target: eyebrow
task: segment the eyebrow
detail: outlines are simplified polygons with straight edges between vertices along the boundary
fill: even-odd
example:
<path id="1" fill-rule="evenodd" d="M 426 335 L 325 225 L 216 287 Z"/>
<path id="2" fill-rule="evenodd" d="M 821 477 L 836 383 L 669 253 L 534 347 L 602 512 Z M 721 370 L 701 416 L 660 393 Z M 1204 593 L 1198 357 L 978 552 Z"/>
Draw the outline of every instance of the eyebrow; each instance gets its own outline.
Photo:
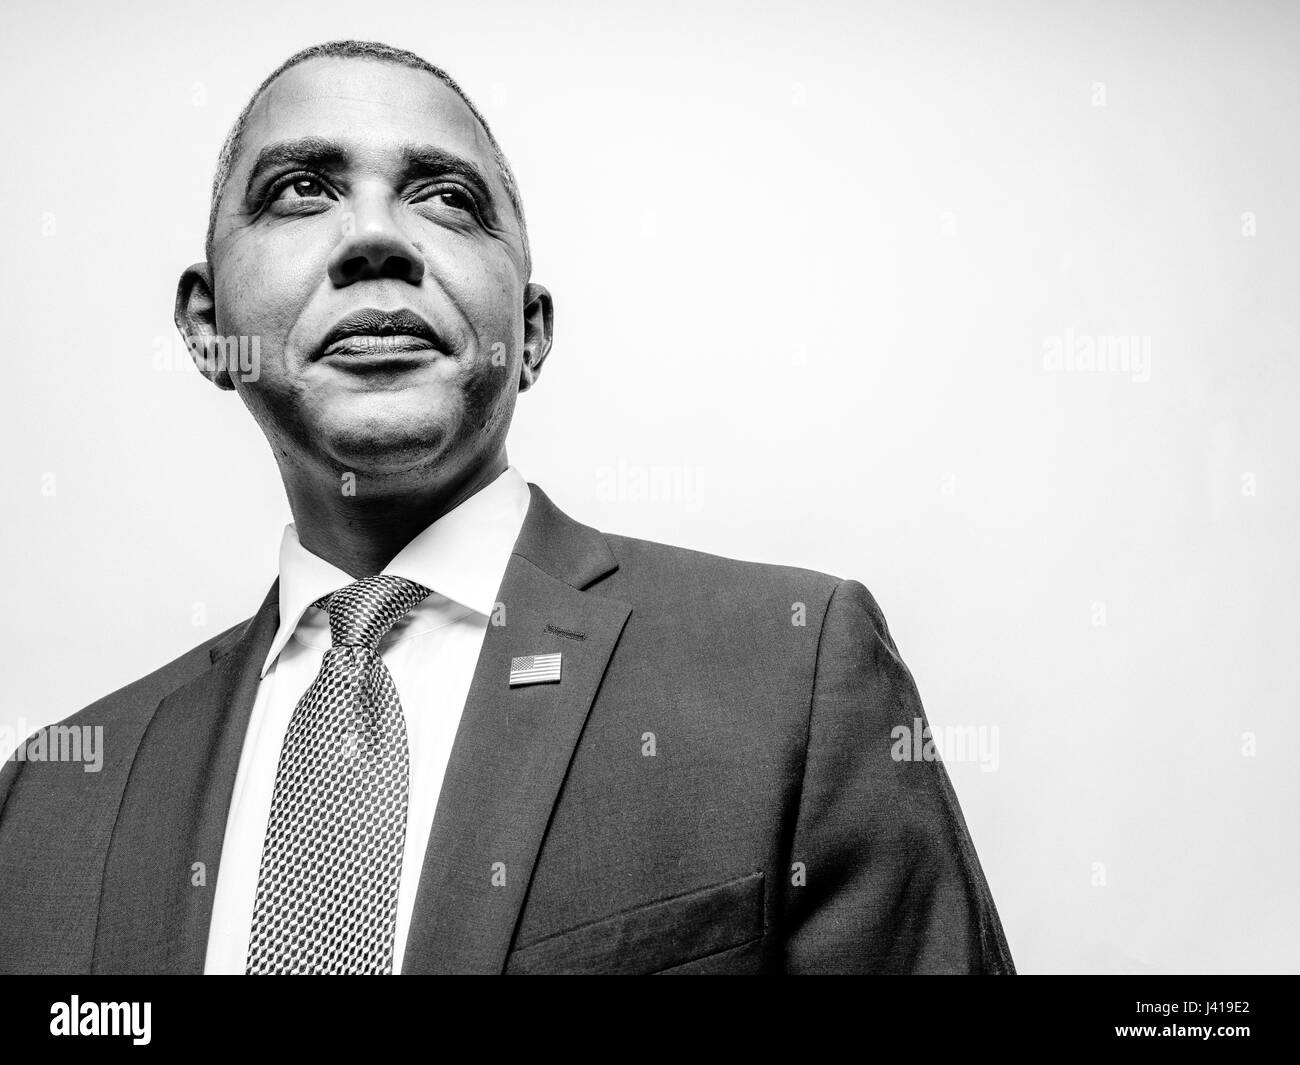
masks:
<path id="1" fill-rule="evenodd" d="M 305 137 L 269 144 L 260 150 L 250 169 L 245 189 L 245 202 L 252 202 L 254 187 L 267 171 L 292 166 L 325 171 L 345 169 L 353 158 L 352 153 L 340 142 L 316 136 Z M 401 147 L 401 181 L 405 182 L 418 177 L 455 176 L 471 187 L 477 199 L 495 214 L 496 198 L 484 173 L 475 163 L 452 152 L 427 144 L 406 144 Z"/>
<path id="2" fill-rule="evenodd" d="M 349 155 L 342 145 L 324 138 L 310 136 L 292 140 L 269 144 L 260 150 L 250 169 L 245 189 L 245 200 L 251 200 L 254 186 L 266 171 L 288 166 L 322 169 L 338 169 L 346 165 Z"/>

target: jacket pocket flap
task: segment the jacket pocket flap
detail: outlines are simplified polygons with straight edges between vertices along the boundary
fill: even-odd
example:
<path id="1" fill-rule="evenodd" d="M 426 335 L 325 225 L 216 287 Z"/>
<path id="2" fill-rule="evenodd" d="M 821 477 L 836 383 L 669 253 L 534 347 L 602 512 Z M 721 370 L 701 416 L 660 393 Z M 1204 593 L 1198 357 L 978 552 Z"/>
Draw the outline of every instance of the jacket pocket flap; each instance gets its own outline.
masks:
<path id="1" fill-rule="evenodd" d="M 637 907 L 524 945 L 511 953 L 506 970 L 511 973 L 583 973 L 644 974 L 723 951 L 758 938 L 763 934 L 763 872 L 754 873 Z"/>

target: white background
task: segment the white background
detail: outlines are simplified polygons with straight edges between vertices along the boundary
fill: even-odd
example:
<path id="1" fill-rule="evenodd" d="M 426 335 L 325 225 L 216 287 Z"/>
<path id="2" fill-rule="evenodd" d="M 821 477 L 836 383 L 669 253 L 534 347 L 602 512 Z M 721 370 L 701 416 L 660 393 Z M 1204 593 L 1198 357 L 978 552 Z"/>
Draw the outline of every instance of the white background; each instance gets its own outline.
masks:
<path id="1" fill-rule="evenodd" d="M 528 209 L 538 279 L 555 294 L 557 342 L 539 387 L 519 402 L 510 459 L 576 518 L 598 527 L 748 559 L 803 565 L 864 581 L 879 599 L 936 726 L 998 730 L 997 771 L 955 761 L 949 768 L 1022 972 L 1296 971 L 1300 945 L 1297 917 L 1298 385 L 1298 7 L 1280 3 L 659 3 L 226 3 L 42 4 L 9 0 L 1 32 L 4 375 L 0 393 L 5 601 L 0 623 L 6 681 L 0 727 L 59 719 L 251 614 L 273 577 L 286 508 L 269 450 L 234 394 L 216 391 L 188 366 L 170 325 L 175 278 L 201 255 L 211 169 L 225 131 L 261 78 L 295 49 L 330 38 L 364 37 L 415 50 L 449 70 L 484 109 L 517 172 Z M 1150 345 L 1150 377 L 1049 371 L 1043 356 L 1065 336 L 1137 336 Z"/>

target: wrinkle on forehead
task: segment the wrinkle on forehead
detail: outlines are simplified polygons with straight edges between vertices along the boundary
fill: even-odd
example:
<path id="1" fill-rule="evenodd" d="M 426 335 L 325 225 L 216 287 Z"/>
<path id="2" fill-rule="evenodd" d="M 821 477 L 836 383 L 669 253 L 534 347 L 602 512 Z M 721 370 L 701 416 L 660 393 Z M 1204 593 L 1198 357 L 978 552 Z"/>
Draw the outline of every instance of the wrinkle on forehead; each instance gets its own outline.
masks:
<path id="1" fill-rule="evenodd" d="M 319 135 L 380 149 L 384 144 L 426 141 L 470 158 L 499 186 L 494 150 L 485 130 L 460 97 L 442 82 L 427 73 L 380 61 L 351 59 L 312 59 L 288 70 L 267 87 L 250 114 L 241 146 L 240 170 L 250 167 L 258 142 L 305 135 Z"/>

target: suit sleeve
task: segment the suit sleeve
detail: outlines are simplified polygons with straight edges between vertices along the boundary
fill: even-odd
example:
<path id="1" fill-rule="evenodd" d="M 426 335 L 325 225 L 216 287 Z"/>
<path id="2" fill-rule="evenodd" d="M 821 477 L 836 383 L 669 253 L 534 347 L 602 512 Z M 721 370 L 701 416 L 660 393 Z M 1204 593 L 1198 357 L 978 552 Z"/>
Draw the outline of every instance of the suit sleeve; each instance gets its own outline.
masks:
<path id="1" fill-rule="evenodd" d="M 6 752 L 0 753 L 0 757 L 5 757 L 4 761 L 0 763 L 0 818 L 3 817 L 4 808 L 9 794 L 16 780 L 22 764 L 14 756 L 20 748 L 16 748 L 14 752 Z"/>
<path id="2" fill-rule="evenodd" d="M 946 770 L 936 758 L 913 759 L 912 733 L 927 726 L 917 689 L 890 636 L 883 615 L 868 590 L 857 581 L 842 581 L 832 593 L 823 621 L 810 708 L 805 764 L 791 850 L 791 873 L 784 895 L 785 968 L 795 973 L 1014 973 L 1014 968 L 1002 927 Z"/>

